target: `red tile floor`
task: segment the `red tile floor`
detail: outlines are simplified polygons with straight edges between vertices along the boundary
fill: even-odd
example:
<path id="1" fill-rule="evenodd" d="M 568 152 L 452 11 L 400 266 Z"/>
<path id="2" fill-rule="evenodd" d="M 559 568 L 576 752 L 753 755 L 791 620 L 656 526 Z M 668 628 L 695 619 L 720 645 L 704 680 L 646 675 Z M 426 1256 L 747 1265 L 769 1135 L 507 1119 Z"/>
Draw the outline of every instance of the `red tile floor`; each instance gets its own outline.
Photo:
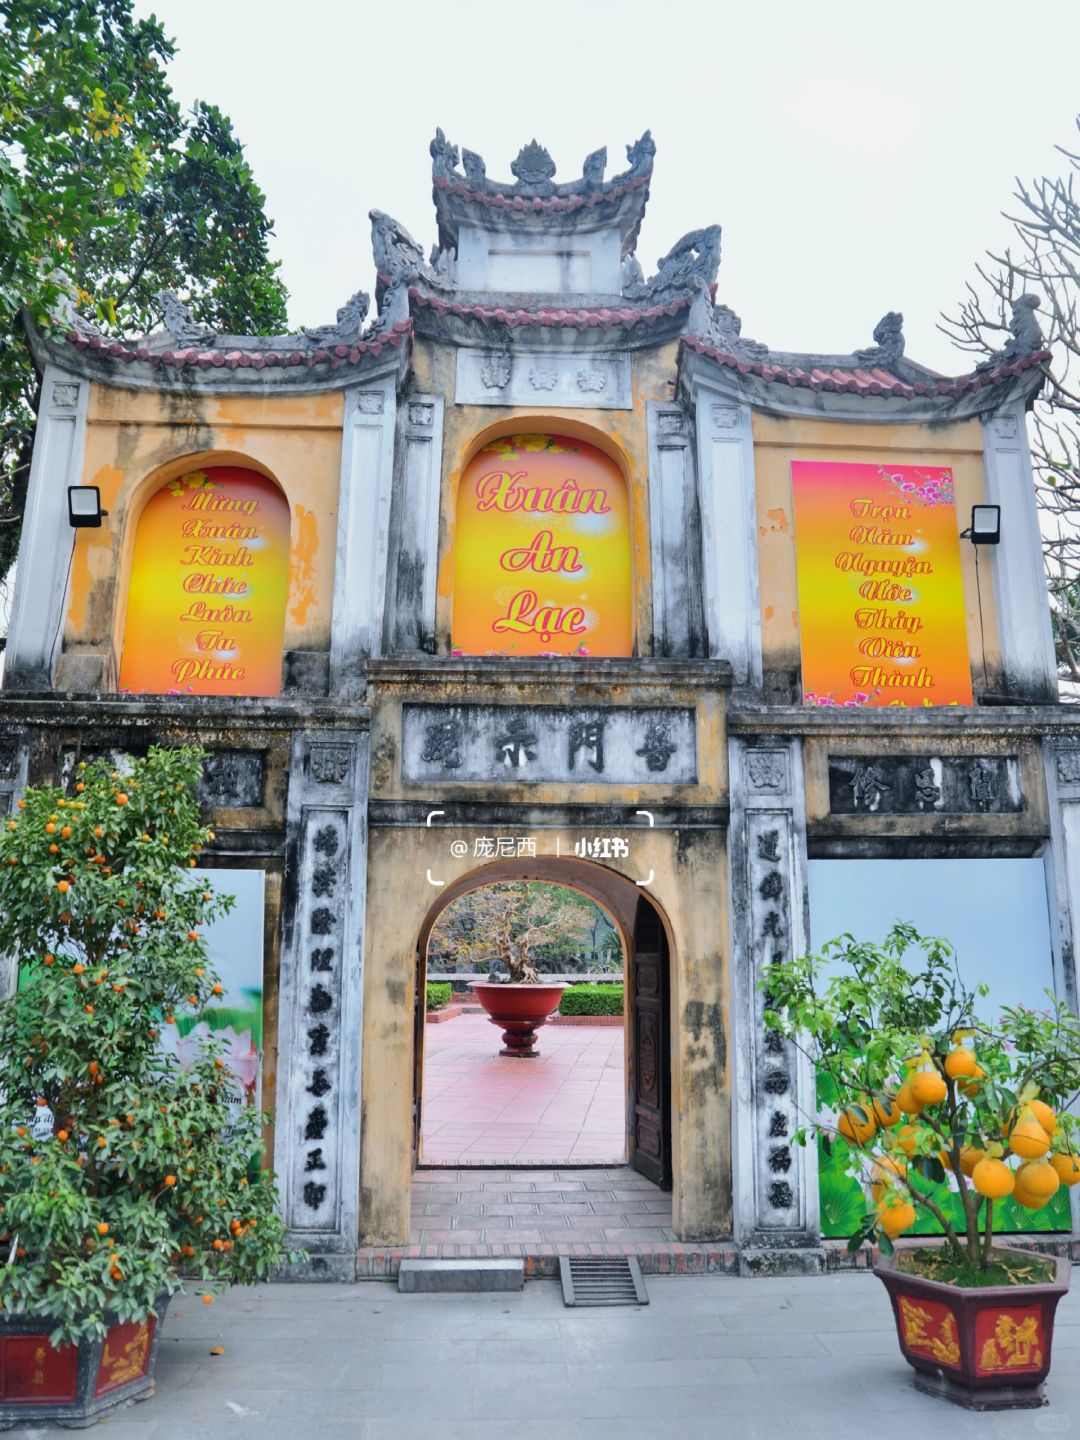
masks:
<path id="1" fill-rule="evenodd" d="M 623 1027 L 619 1026 L 546 1025 L 538 1033 L 538 1058 L 526 1060 L 500 1057 L 501 1033 L 483 1014 L 466 1013 L 451 1021 L 425 1026 L 421 1164 L 445 1166 L 476 1165 L 618 1165 L 625 1160 L 625 1095 Z"/>

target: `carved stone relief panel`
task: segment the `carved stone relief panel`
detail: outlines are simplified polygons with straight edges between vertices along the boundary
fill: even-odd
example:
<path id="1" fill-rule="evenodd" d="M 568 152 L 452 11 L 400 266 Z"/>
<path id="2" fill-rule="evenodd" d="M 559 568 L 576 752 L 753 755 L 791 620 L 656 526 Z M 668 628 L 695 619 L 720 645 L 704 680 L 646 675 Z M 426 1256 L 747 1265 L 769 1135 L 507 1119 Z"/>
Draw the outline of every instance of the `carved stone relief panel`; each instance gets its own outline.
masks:
<path id="1" fill-rule="evenodd" d="M 458 351 L 455 399 L 458 404 L 497 405 L 557 405 L 561 408 L 631 408 L 630 356 L 624 351 L 525 351 L 496 345 L 489 349 L 462 349 Z"/>
<path id="2" fill-rule="evenodd" d="M 1015 756 L 832 756 L 828 760 L 830 804 L 831 814 L 850 814 L 1017 813 L 1023 808 L 1018 761 Z"/>
<path id="3" fill-rule="evenodd" d="M 264 755 L 259 752 L 232 750 L 208 754 L 204 763 L 202 779 L 195 793 L 202 803 L 218 808 L 257 808 L 263 804 L 265 771 Z"/>
<path id="4" fill-rule="evenodd" d="M 697 777 L 695 712 L 691 709 L 633 709 L 626 707 L 407 706 L 403 706 L 402 775 L 407 782 L 440 779 L 491 781 L 587 781 L 591 783 L 694 783 Z"/>

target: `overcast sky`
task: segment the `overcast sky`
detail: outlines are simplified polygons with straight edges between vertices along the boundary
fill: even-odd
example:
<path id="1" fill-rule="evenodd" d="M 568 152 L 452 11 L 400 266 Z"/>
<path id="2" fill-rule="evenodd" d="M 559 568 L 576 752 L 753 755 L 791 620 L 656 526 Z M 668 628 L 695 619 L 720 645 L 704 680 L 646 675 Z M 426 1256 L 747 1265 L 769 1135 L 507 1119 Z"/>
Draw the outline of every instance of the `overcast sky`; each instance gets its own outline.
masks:
<path id="1" fill-rule="evenodd" d="M 743 316 L 743 333 L 778 348 L 845 351 L 868 344 L 875 321 L 890 308 L 904 312 L 908 355 L 949 373 L 969 367 L 935 328 L 939 311 L 955 306 L 983 251 L 1005 242 L 1014 177 L 1055 173 L 1066 164 L 1054 144 L 1080 148 L 1074 120 L 1080 108 L 1080 3 L 1076 0 L 908 0 L 890 6 L 865 0 L 669 2 L 592 0 L 422 0 L 374 6 L 345 0 L 160 0 L 152 7 L 179 45 L 171 80 L 180 101 L 211 100 L 231 115 L 268 202 L 295 326 L 327 322 L 356 288 L 374 288 L 367 211 L 377 206 L 403 223 L 427 251 L 435 237 L 427 145 L 436 128 L 485 157 L 491 178 L 510 180 L 509 162 L 533 135 L 549 148 L 562 181 L 578 177 L 585 154 L 606 144 L 610 175 L 625 167 L 625 145 L 650 127 L 658 147 L 652 192 L 638 251 L 645 273 L 684 232 L 716 221 L 724 227 L 718 297 Z"/>

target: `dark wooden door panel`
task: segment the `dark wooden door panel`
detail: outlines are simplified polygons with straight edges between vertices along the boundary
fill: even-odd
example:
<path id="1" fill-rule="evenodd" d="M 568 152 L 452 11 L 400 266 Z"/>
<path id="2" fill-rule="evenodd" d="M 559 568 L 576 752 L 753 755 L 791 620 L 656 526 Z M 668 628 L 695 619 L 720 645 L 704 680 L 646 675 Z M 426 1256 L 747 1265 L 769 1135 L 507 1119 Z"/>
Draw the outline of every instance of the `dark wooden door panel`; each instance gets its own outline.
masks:
<path id="1" fill-rule="evenodd" d="M 671 1189 L 670 1060 L 669 968 L 666 936 L 656 911 L 646 901 L 639 901 L 635 926 L 634 947 L 630 968 L 632 1029 L 634 1050 L 631 1080 L 632 1108 L 632 1135 L 631 1162 L 634 1168 L 664 1189 Z"/>

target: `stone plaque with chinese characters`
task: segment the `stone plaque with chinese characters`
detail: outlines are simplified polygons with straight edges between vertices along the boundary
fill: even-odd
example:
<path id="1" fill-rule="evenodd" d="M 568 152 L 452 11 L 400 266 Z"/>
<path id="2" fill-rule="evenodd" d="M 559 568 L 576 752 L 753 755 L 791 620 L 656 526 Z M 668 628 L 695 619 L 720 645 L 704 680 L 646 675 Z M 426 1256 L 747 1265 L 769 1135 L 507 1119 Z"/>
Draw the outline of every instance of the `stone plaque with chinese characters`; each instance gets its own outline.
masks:
<path id="1" fill-rule="evenodd" d="M 695 717 L 692 709 L 634 709 L 630 707 L 539 707 L 406 705 L 403 709 L 402 773 L 405 781 L 422 782 L 437 780 L 629 784 L 692 784 L 697 782 Z"/>
<path id="2" fill-rule="evenodd" d="M 831 814 L 935 814 L 1017 813 L 1023 806 L 1017 757 L 985 756 L 830 756 L 828 763 Z"/>

